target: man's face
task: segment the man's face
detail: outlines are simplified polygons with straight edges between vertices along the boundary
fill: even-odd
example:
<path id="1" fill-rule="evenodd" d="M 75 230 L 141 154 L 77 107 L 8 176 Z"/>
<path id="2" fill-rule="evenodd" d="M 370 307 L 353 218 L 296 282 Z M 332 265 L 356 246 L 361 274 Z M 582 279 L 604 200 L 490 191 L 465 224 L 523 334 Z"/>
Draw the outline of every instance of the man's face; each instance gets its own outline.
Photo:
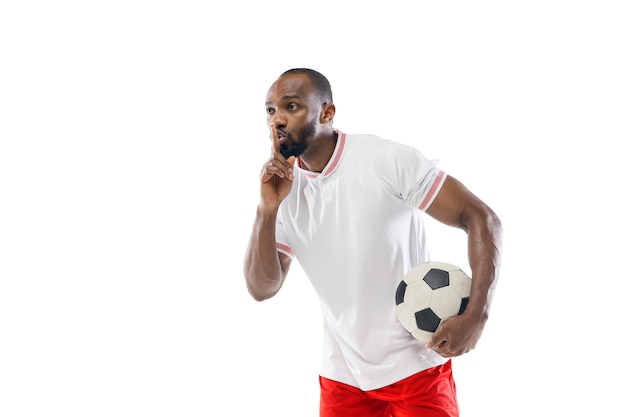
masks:
<path id="1" fill-rule="evenodd" d="M 304 153 L 315 136 L 317 131 L 317 125 L 321 113 L 322 105 L 313 90 L 312 84 L 307 74 L 289 74 L 278 79 L 269 89 L 266 98 L 266 110 L 268 127 L 273 123 L 277 131 L 281 154 L 286 158 L 292 155 L 298 157 Z"/>

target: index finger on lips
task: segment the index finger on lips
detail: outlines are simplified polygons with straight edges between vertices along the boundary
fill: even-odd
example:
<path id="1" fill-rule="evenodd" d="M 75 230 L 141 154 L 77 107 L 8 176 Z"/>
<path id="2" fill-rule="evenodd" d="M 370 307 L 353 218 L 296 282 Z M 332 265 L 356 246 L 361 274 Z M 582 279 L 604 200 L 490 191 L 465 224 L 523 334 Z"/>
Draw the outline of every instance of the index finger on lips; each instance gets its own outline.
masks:
<path id="1" fill-rule="evenodd" d="M 280 145 L 277 130 L 273 122 L 270 127 L 273 145 L 273 150 L 272 159 L 278 164 L 274 164 L 276 168 L 280 170 L 281 174 L 279 175 L 282 177 L 293 178 L 292 171 L 294 158 L 293 160 L 293 156 L 289 161 L 284 157 L 280 151 Z"/>
<path id="2" fill-rule="evenodd" d="M 270 130 L 273 144 L 273 148 L 276 153 L 280 153 L 280 145 L 278 139 L 278 134 L 275 125 L 272 123 L 270 126 Z"/>

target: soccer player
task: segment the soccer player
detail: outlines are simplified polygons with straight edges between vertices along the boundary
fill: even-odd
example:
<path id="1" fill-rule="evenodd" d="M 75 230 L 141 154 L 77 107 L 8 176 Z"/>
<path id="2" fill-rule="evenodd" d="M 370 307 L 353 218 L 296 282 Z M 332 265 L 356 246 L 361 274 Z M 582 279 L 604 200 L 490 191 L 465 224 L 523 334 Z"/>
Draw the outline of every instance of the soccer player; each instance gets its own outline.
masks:
<path id="1" fill-rule="evenodd" d="M 295 68 L 282 73 L 267 91 L 265 107 L 272 146 L 271 155 L 262 168 L 260 176 L 260 198 L 244 263 L 244 274 L 249 292 L 258 301 L 269 299 L 279 291 L 295 258 L 311 282 L 320 300 L 324 326 L 324 349 L 320 376 L 320 413 L 322 417 L 457 416 L 459 412 L 451 360 L 475 348 L 485 326 L 499 271 L 502 233 L 500 220 L 494 212 L 458 180 L 445 173 L 413 147 L 372 135 L 356 135 L 343 132 L 333 126 L 335 111 L 331 87 L 326 77 L 313 69 Z M 419 344 L 402 326 L 396 318 L 394 296 L 397 285 L 409 269 L 429 260 L 423 224 L 423 213 L 466 232 L 472 280 L 471 298 L 464 314 L 445 320 L 426 346 Z"/>

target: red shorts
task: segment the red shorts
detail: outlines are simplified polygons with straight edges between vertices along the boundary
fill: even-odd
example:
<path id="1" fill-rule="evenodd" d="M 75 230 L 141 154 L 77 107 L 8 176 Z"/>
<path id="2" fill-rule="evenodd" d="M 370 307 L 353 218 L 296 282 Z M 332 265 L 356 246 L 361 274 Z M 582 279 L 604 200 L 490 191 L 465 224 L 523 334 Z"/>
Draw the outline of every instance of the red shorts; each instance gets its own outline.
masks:
<path id="1" fill-rule="evenodd" d="M 321 394 L 320 399 L 320 417 L 458 417 L 459 411 L 456 394 L 456 388 L 452 373 L 451 361 L 449 359 L 445 364 L 425 370 L 388 386 L 376 390 L 364 391 L 352 386 L 320 377 Z"/>

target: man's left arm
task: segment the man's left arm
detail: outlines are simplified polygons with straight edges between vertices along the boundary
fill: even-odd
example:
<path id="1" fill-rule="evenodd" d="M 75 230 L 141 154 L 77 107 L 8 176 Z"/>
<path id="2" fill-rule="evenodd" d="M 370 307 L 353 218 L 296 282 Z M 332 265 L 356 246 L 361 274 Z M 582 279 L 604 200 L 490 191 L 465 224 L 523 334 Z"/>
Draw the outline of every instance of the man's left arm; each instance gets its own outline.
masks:
<path id="1" fill-rule="evenodd" d="M 468 234 L 468 256 L 472 279 L 470 300 L 464 314 L 445 320 L 435 333 L 428 347 L 445 357 L 459 356 L 474 349 L 480 338 L 487 320 L 492 299 L 498 279 L 502 246 L 502 226 L 499 218 L 493 210 L 464 186 L 460 181 L 448 175 L 436 197 L 425 212 L 444 224 L 462 229 Z"/>

